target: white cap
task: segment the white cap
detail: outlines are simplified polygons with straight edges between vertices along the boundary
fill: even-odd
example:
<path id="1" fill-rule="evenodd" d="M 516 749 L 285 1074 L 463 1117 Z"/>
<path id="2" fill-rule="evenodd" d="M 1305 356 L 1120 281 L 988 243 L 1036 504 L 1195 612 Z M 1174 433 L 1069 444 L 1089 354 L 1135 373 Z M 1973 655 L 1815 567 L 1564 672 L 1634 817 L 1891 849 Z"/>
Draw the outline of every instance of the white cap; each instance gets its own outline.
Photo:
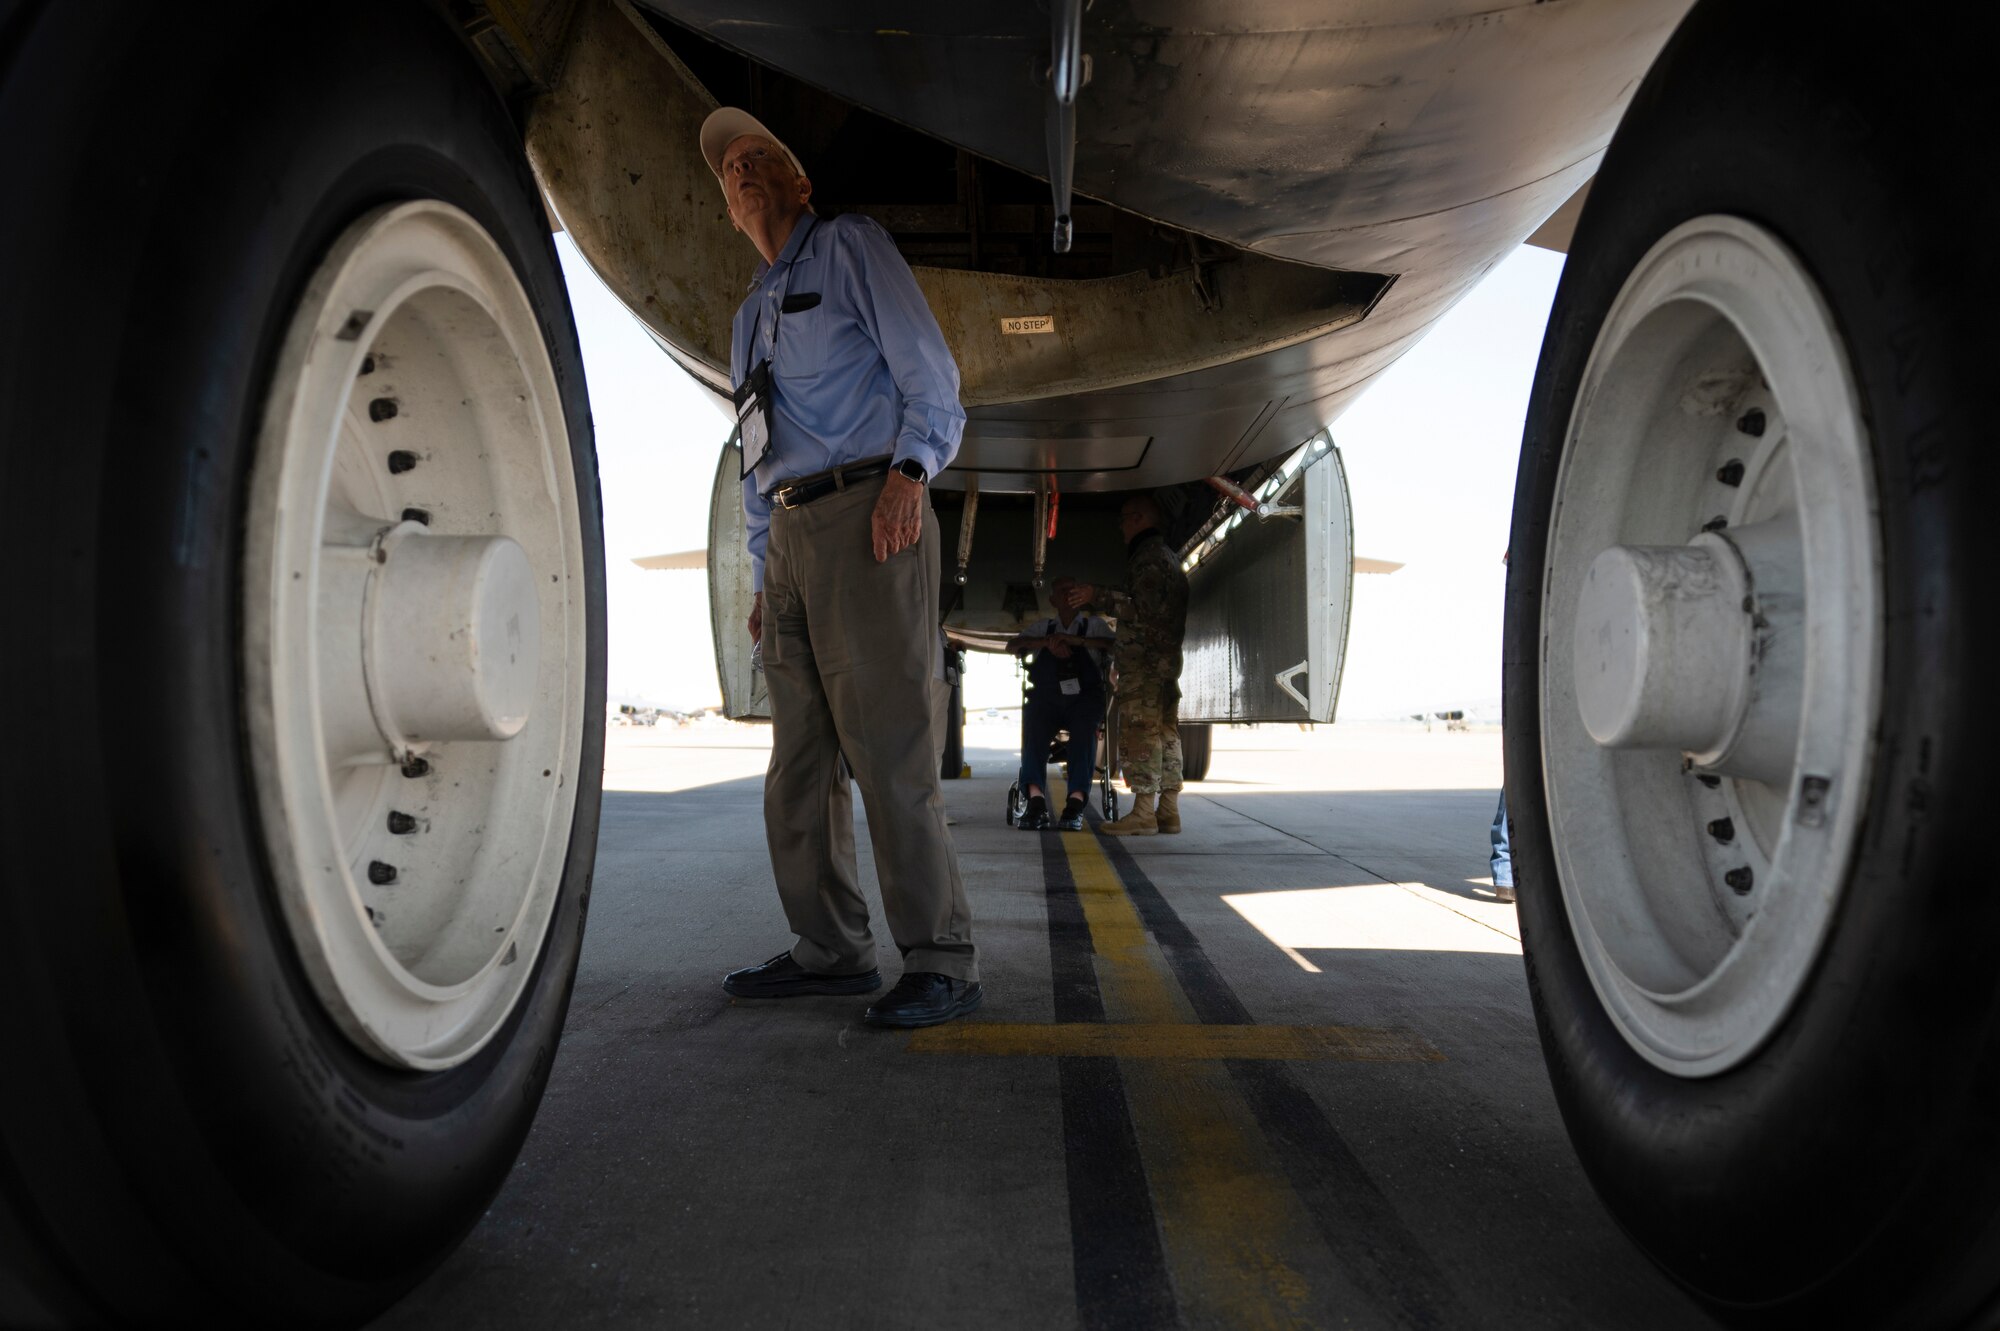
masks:
<path id="1" fill-rule="evenodd" d="M 719 182 L 722 178 L 722 158 L 730 143 L 746 135 L 754 135 L 767 139 L 777 146 L 800 176 L 805 176 L 804 168 L 795 154 L 757 119 L 739 108 L 719 107 L 704 120 L 699 133 L 700 146 L 704 157 Z"/>

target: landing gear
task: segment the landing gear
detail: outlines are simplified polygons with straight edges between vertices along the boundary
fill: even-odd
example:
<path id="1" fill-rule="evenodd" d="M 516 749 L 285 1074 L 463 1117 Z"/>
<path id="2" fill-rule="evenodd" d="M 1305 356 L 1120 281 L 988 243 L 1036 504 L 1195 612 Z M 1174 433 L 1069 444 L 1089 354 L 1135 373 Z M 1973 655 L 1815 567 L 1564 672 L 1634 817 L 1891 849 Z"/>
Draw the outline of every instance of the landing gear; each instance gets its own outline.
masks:
<path id="1" fill-rule="evenodd" d="M 1517 484 L 1506 642 L 1508 787 L 1523 933 L 1545 1051 L 1572 1140 L 1606 1203 L 1651 1256 L 1722 1315 L 1762 1324 L 1956 1324 L 1979 1313 L 2000 1286 L 2000 1180 L 1979 1091 L 2000 1067 L 2000 979 L 1972 939 L 2000 926 L 1994 894 L 1966 889 L 1979 817 L 1970 807 L 1973 687 L 2000 666 L 1983 590 L 1991 565 L 1982 537 L 1999 490 L 1984 437 L 1993 338 L 1985 318 L 2000 280 L 1970 221 L 1993 201 L 1984 179 L 1946 215 L 1925 185 L 1973 132 L 1947 104 L 1971 73 L 1931 68 L 1937 46 L 1806 9 L 1706 5 L 1687 21 L 1642 87 L 1594 188 L 1549 325 Z"/>
<path id="2" fill-rule="evenodd" d="M 37 204 L 0 216 L 4 542 L 17 621 L 35 632 L 0 664 L 24 755 L 0 802 L 0 830 L 13 856 L 0 889 L 0 1028 L 16 1083 L 0 1101 L 6 1320 L 28 1323 L 358 1323 L 422 1279 L 477 1219 L 511 1166 L 547 1080 L 575 972 L 594 853 L 602 757 L 604 590 L 594 457 L 580 356 L 546 218 L 512 124 L 448 24 L 422 5 L 355 3 L 303 41 L 290 12 L 237 2 L 206 9 L 200 26 L 142 7 L 49 5 L 11 24 L 0 131 L 22 149 L 10 172 Z"/>
<path id="3" fill-rule="evenodd" d="M 951 682 L 943 720 L 944 736 L 940 777 L 944 780 L 957 780 L 966 775 L 965 754 L 965 713 L 963 693 L 963 652 L 957 652 L 956 668 L 951 672 Z"/>
<path id="4" fill-rule="evenodd" d="M 1115 783 L 1120 770 L 1119 752 L 1118 710 L 1115 700 L 1107 709 L 1103 730 L 1099 767 L 1101 782 L 1101 812 L 1105 821 L 1116 821 L 1120 812 L 1120 802 Z"/>
<path id="5" fill-rule="evenodd" d="M 1182 774 L 1185 781 L 1203 781 L 1208 773 L 1211 759 L 1213 725 L 1209 723 L 1183 723 L 1177 728 L 1182 750 Z"/>

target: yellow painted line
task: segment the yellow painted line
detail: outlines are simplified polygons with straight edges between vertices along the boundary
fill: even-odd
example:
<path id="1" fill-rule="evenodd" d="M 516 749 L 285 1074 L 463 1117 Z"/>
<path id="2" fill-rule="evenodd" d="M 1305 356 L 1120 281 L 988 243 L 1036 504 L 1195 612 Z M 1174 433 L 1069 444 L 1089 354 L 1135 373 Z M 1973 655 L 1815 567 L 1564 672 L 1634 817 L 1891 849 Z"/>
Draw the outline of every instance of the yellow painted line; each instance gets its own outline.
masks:
<path id="1" fill-rule="evenodd" d="M 1141 1060 L 1119 1064 L 1182 1315 L 1188 1326 L 1242 1328 L 1246 1331 L 1301 1331 L 1326 1325 L 1326 1309 L 1344 1303 L 1322 1277 L 1331 1262 L 1304 1208 L 1225 1069 L 1220 1063 Z"/>
<path id="2" fill-rule="evenodd" d="M 1365 1027 L 1067 1023 L 1050 1025 L 963 1022 L 916 1031 L 907 1046 L 913 1052 L 1010 1057 L 1106 1056 L 1126 1059 L 1350 1061 L 1363 1062 L 1438 1062 L 1444 1057 L 1423 1039 L 1405 1032 Z"/>
<path id="3" fill-rule="evenodd" d="M 1183 1317 L 1188 1324 L 1273 1331 L 1314 1326 L 1313 1287 L 1302 1272 L 1329 1265 L 1310 1219 L 1222 1064 L 1211 1058 L 1135 1057 L 1120 1062 L 1121 1075 Z M 1133 1034 L 1079 1038 L 1137 1041 L 1146 1030 L 1172 1032 L 1161 1042 L 1190 1044 L 1189 1030 L 1203 1030 L 1096 836 L 1061 838 L 1091 936 L 1108 1030 L 1122 1029 Z"/>
<path id="4" fill-rule="evenodd" d="M 1194 1013 L 1178 987 L 1096 835 L 1060 838 L 1090 932 L 1106 1016 L 1112 1021 L 1163 1026 L 1193 1023 Z"/>

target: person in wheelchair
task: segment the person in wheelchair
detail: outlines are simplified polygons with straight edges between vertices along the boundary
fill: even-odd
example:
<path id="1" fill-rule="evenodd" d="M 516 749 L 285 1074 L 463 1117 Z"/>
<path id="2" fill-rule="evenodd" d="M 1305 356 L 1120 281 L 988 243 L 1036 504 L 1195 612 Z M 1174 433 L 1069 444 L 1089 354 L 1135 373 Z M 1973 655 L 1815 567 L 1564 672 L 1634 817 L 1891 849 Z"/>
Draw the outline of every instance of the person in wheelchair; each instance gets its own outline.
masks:
<path id="1" fill-rule="evenodd" d="M 1063 830 L 1080 830 L 1094 770 L 1098 732 L 1104 716 L 1108 690 L 1108 652 L 1114 636 L 1107 622 L 1079 607 L 1064 612 L 1065 593 L 1075 580 L 1064 576 L 1051 583 L 1050 592 L 1057 614 L 1036 622 L 1008 642 L 1008 650 L 1020 656 L 1033 655 L 1028 667 L 1029 689 L 1022 711 L 1022 760 L 1018 786 L 1027 801 L 1016 825 L 1024 830 L 1043 830 L 1051 827 L 1051 814 L 1044 787 L 1051 743 L 1058 731 L 1067 731 L 1067 798 L 1056 824 Z"/>

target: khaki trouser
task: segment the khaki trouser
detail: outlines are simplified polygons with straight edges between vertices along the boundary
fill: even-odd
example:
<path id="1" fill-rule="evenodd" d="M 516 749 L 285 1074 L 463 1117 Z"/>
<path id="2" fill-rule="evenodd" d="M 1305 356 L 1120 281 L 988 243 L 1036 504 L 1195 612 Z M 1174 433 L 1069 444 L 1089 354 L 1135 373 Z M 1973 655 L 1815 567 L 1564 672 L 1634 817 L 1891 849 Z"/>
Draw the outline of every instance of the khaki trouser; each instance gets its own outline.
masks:
<path id="1" fill-rule="evenodd" d="M 945 822 L 933 723 L 940 537 L 927 501 L 919 543 L 878 565 L 871 551 L 871 514 L 886 479 L 878 476 L 799 508 L 773 510 L 766 561 L 762 653 L 773 718 L 773 748 L 764 791 L 767 838 L 781 901 L 798 942 L 791 955 L 807 971 L 845 975 L 875 966 L 875 941 L 857 880 L 851 792 L 836 768 L 844 753 L 866 809 L 888 927 L 909 971 L 932 971 L 965 980 L 978 979 L 968 903 Z"/>
<path id="2" fill-rule="evenodd" d="M 941 680 L 933 680 L 931 701 L 934 755 L 941 780 L 943 778 L 943 759 L 949 736 L 952 686 Z"/>

